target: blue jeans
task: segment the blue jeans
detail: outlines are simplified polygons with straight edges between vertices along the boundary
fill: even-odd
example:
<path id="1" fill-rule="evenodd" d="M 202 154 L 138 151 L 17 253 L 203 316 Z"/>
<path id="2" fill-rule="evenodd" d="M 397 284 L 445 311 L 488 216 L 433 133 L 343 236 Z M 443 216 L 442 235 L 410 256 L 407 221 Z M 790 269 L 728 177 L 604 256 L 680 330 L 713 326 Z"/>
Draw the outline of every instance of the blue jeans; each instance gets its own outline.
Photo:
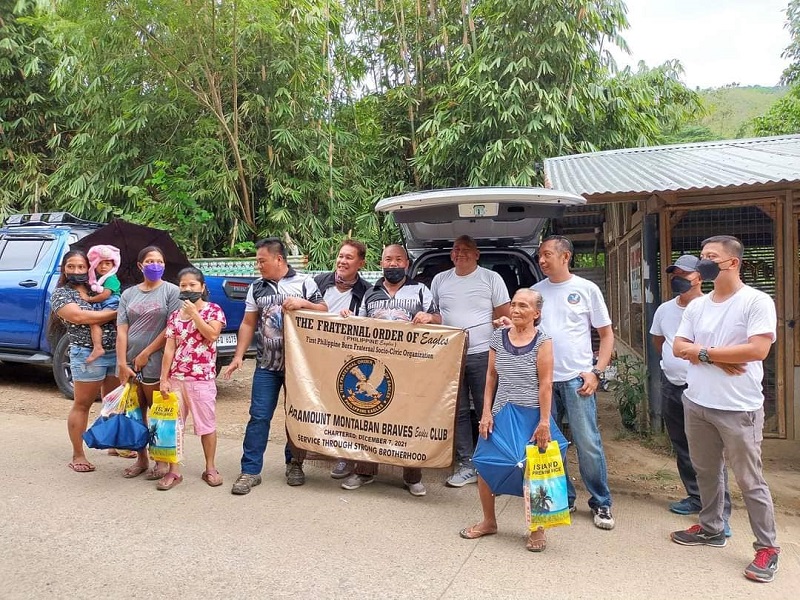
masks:
<path id="1" fill-rule="evenodd" d="M 257 367 L 254 371 L 251 394 L 250 418 L 247 425 L 243 445 L 243 453 L 241 461 L 241 473 L 255 475 L 261 473 L 263 466 L 263 459 L 267 446 L 271 421 L 277 406 L 280 391 L 284 383 L 285 375 L 284 371 L 273 371 Z M 287 462 L 292 458 L 287 445 L 285 451 Z"/>
<path id="2" fill-rule="evenodd" d="M 553 412 L 557 425 L 563 430 L 562 424 L 564 415 L 567 417 L 573 441 L 576 446 L 581 477 L 590 496 L 588 503 L 590 508 L 609 507 L 613 504 L 609 488 L 605 455 L 597 422 L 596 399 L 595 395 L 581 397 L 576 391 L 584 384 L 581 376 L 571 380 L 553 383 Z M 577 493 L 567 473 L 568 499 L 570 506 L 574 505 Z"/>

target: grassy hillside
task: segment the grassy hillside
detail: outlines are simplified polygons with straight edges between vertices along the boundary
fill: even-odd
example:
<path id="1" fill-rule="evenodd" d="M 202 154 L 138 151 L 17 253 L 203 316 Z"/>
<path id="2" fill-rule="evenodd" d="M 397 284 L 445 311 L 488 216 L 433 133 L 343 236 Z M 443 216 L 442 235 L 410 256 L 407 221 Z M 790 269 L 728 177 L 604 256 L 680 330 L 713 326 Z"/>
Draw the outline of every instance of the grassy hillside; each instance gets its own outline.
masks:
<path id="1" fill-rule="evenodd" d="M 788 92 L 786 87 L 772 87 L 750 86 L 745 87 L 725 86 L 727 87 L 699 90 L 705 108 L 706 114 L 669 137 L 669 143 L 675 143 L 748 137 L 753 135 L 750 122 L 754 117 L 763 115 L 772 104 Z"/>

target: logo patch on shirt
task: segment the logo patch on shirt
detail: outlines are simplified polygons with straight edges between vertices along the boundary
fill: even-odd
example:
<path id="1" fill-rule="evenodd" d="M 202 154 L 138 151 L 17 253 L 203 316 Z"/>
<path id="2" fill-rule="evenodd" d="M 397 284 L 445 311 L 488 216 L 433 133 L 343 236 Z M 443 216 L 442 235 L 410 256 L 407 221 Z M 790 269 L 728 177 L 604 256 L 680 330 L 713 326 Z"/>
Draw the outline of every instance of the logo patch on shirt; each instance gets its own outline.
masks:
<path id="1" fill-rule="evenodd" d="M 384 411 L 389 405 L 393 397 L 394 387 L 393 376 L 387 367 L 380 361 L 368 356 L 349 357 L 337 376 L 337 389 L 341 401 L 348 410 L 356 415 L 369 417 L 374 416 Z"/>
<path id="2" fill-rule="evenodd" d="M 567 302 L 572 305 L 578 304 L 580 302 L 581 298 L 580 294 L 577 292 L 571 292 L 567 297 Z"/>

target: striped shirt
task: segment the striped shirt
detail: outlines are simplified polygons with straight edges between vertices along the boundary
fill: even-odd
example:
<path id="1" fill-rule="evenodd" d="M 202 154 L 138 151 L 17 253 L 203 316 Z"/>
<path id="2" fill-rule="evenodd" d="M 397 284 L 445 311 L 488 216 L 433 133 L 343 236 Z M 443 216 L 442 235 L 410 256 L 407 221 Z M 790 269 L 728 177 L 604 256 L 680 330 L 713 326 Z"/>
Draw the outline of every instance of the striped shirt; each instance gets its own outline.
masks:
<path id="1" fill-rule="evenodd" d="M 509 328 L 494 330 L 490 342 L 490 348 L 495 351 L 495 367 L 498 377 L 498 386 L 491 414 L 495 415 L 505 404 L 510 402 L 519 406 L 535 408 L 539 408 L 539 383 L 537 359 L 539 349 L 542 343 L 551 337 L 539 329 L 533 340 L 525 346 L 519 347 L 512 345 L 509 339 Z"/>
<path id="2" fill-rule="evenodd" d="M 428 287 L 423 284 L 407 277 L 404 284 L 395 292 L 394 296 L 390 295 L 383 284 L 384 279 L 380 278 L 374 285 L 366 291 L 359 310 L 358 315 L 376 319 L 411 322 L 417 313 L 424 312 L 435 314 L 439 314 L 439 310 Z"/>

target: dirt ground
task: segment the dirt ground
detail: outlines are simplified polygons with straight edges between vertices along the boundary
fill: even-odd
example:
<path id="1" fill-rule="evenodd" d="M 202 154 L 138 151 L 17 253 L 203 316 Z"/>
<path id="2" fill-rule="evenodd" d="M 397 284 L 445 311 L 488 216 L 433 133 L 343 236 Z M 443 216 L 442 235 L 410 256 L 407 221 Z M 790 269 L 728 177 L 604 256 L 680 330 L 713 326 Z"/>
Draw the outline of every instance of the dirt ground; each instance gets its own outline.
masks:
<path id="1" fill-rule="evenodd" d="M 675 465 L 674 457 L 670 455 L 665 438 L 644 442 L 624 432 L 610 394 L 604 393 L 599 396 L 599 415 L 606 453 L 612 494 L 628 494 L 668 502 L 685 496 Z M 24 365 L 0 363 L 0 413 L 24 414 L 45 419 L 66 419 L 70 403 L 57 389 L 49 371 Z M 771 489 L 777 510 L 782 513 L 800 516 L 800 443 L 776 440 L 766 440 L 763 445 L 765 473 Z M 253 361 L 249 359 L 230 381 L 218 380 L 218 432 L 221 437 L 242 439 L 247 421 Z M 282 411 L 278 410 L 272 427 L 271 442 L 282 443 L 285 439 Z M 743 507 L 739 493 L 732 482 L 734 502 L 737 507 Z M 574 451 L 569 451 L 573 475 L 578 472 Z M 97 402 L 93 412 L 100 410 Z M 65 431 L 64 440 L 66 450 L 67 443 Z"/>

